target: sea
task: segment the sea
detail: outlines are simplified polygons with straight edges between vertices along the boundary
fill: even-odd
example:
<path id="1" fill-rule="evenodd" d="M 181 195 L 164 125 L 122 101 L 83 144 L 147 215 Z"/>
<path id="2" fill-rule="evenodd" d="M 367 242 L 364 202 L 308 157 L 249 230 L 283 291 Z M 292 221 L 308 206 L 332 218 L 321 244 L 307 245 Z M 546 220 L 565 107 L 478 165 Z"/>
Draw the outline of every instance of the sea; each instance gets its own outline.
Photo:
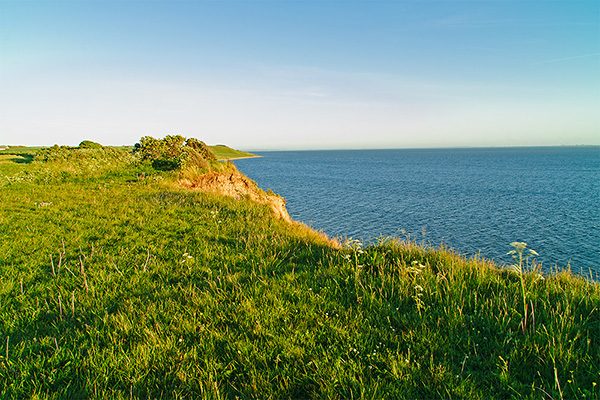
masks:
<path id="1" fill-rule="evenodd" d="M 545 272 L 567 269 L 597 280 L 600 273 L 600 147 L 535 147 L 501 148 L 296 151 L 257 152 L 262 157 L 236 160 L 238 169 L 257 183 L 260 188 L 272 190 L 286 199 L 290 217 L 332 237 L 360 239 L 368 246 L 384 238 L 397 238 L 436 248 L 442 245 L 468 258 L 474 257 L 490 259 L 501 265 L 509 265 L 513 259 L 507 253 L 512 250 L 510 242 L 524 242 L 540 255 L 535 258 Z"/>

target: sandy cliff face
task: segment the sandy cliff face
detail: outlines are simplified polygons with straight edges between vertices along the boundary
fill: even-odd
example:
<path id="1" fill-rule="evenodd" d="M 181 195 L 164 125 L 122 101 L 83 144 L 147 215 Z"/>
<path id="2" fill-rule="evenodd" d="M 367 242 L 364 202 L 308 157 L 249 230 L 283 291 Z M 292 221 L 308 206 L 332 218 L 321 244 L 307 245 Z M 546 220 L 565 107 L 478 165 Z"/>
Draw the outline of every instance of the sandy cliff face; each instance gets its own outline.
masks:
<path id="1" fill-rule="evenodd" d="M 192 179 L 182 179 L 178 182 L 183 186 L 195 190 L 200 190 L 213 192 L 235 198 L 248 198 L 262 204 L 268 204 L 278 218 L 281 218 L 288 222 L 292 222 L 285 207 L 285 200 L 277 195 L 268 194 L 258 188 L 255 182 L 236 170 L 223 172 L 209 172 Z"/>
<path id="2" fill-rule="evenodd" d="M 301 223 L 292 221 L 285 207 L 285 200 L 279 196 L 272 194 L 268 194 L 257 187 L 256 183 L 241 173 L 236 169 L 231 169 L 223 172 L 211 172 L 196 176 L 193 178 L 184 178 L 179 180 L 179 184 L 192 190 L 196 190 L 207 191 L 235 198 L 246 198 L 259 203 L 268 205 L 276 216 L 293 225 L 297 232 L 304 232 L 304 235 L 334 248 L 342 248 L 336 239 L 332 239 L 322 232 L 318 232 Z"/>

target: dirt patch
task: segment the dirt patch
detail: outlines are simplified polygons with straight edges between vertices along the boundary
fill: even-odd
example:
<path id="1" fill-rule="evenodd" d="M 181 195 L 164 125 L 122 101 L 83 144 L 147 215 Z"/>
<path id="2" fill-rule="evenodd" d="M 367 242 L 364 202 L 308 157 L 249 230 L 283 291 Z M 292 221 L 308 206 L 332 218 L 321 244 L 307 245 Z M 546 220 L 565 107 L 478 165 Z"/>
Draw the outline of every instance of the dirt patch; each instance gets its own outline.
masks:
<path id="1" fill-rule="evenodd" d="M 325 233 L 314 230 L 302 223 L 291 220 L 286 208 L 284 199 L 276 194 L 266 193 L 257 187 L 256 183 L 241 173 L 236 169 L 230 169 L 222 172 L 210 172 L 195 176 L 192 178 L 183 178 L 178 181 L 180 185 L 192 190 L 207 191 L 239 199 L 249 199 L 258 203 L 268 205 L 273 212 L 274 215 L 290 224 L 300 235 L 335 248 L 342 248 L 337 240 L 329 238 Z"/>
<path id="2" fill-rule="evenodd" d="M 209 172 L 194 178 L 193 180 L 184 178 L 178 182 L 183 186 L 195 190 L 199 190 L 212 192 L 235 198 L 248 198 L 253 201 L 270 206 L 276 216 L 288 222 L 292 222 L 285 207 L 285 200 L 279 196 L 265 193 L 264 191 L 257 187 L 256 183 L 236 170 L 217 173 L 218 172 Z"/>

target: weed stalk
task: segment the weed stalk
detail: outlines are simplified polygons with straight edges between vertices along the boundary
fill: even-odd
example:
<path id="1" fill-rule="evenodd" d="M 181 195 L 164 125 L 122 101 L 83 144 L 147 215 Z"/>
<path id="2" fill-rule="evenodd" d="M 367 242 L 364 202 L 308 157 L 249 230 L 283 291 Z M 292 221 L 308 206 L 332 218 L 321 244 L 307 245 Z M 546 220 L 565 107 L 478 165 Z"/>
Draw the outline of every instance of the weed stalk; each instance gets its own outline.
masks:
<path id="1" fill-rule="evenodd" d="M 147 257 L 143 266 L 143 272 L 146 272 L 147 268 L 147 265 L 149 261 L 150 257 L 150 251 L 148 247 L 147 252 Z"/>
<path id="2" fill-rule="evenodd" d="M 59 314 L 61 319 L 62 319 L 63 313 L 62 307 L 62 303 L 60 294 L 58 294 L 59 310 Z"/>
<path id="3" fill-rule="evenodd" d="M 79 260 L 80 258 L 81 272 L 82 277 L 83 275 L 86 292 L 87 294 L 89 291 L 89 289 L 87 279 L 84 268 L 84 264 L 80 254 Z"/>
<path id="4" fill-rule="evenodd" d="M 523 333 L 525 334 L 527 328 L 528 312 L 528 306 L 526 296 L 525 283 L 525 279 L 524 275 L 526 272 L 525 268 L 529 265 L 528 260 L 530 256 L 540 255 L 535 251 L 530 248 L 524 257 L 524 255 L 527 245 L 525 242 L 512 242 L 510 245 L 514 247 L 515 249 L 507 253 L 513 257 L 517 262 L 510 267 L 518 274 L 520 280 L 523 314 L 521 325 Z M 533 313 L 533 302 L 532 305 L 531 303 Z"/>

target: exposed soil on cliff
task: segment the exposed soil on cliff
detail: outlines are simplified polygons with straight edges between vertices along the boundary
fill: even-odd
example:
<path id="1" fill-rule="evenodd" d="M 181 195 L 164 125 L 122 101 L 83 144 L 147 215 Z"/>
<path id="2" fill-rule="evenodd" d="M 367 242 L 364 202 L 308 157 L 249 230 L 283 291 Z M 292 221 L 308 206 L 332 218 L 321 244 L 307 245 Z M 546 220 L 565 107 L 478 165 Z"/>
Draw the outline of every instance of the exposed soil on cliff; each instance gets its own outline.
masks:
<path id="1" fill-rule="evenodd" d="M 192 190 L 207 191 L 239 199 L 245 198 L 259 203 L 268 205 L 273 212 L 277 217 L 306 231 L 308 236 L 319 238 L 329 245 L 336 248 L 340 248 L 339 242 L 335 239 L 329 238 L 326 234 L 312 229 L 304 224 L 292 220 L 289 215 L 285 206 L 285 200 L 276 194 L 266 193 L 256 185 L 256 183 L 241 173 L 236 169 L 230 169 L 225 171 L 219 172 L 212 171 L 189 178 L 183 178 L 178 181 L 179 184 Z"/>
<path id="2" fill-rule="evenodd" d="M 253 201 L 263 204 L 268 204 L 276 216 L 283 219 L 288 222 L 292 222 L 285 207 L 285 200 L 281 197 L 274 194 L 268 194 L 256 186 L 255 182 L 236 170 L 231 170 L 223 172 L 209 172 L 192 179 L 183 178 L 178 182 L 183 186 L 192 189 L 212 192 L 235 198 L 248 198 Z"/>

